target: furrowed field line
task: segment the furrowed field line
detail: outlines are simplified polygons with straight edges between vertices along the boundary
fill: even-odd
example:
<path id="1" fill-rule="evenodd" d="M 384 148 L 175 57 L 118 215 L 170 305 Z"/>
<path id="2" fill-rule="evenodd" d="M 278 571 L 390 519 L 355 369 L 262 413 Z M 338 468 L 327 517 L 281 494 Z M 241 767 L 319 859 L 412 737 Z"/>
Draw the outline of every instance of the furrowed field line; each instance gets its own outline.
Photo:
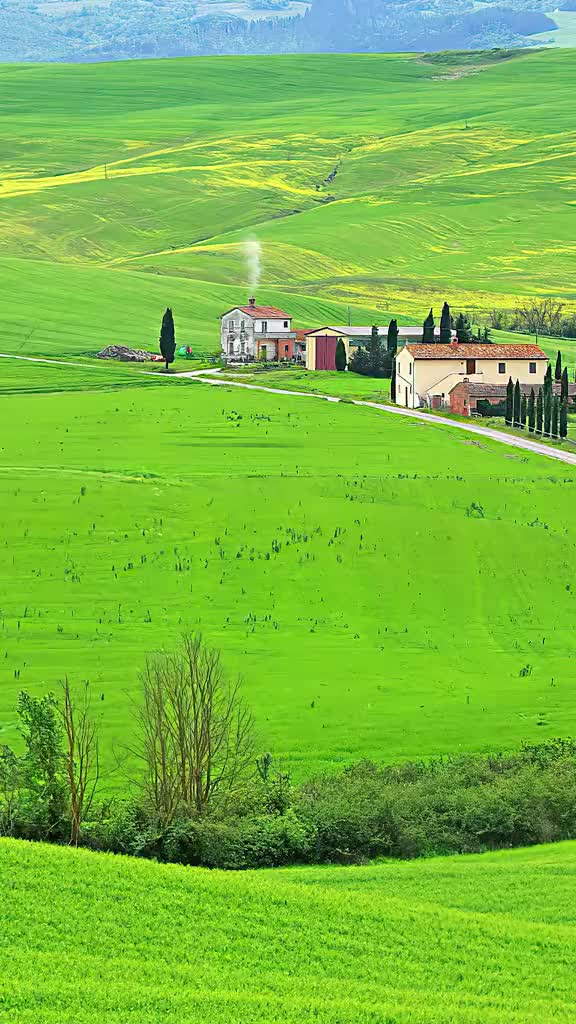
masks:
<path id="1" fill-rule="evenodd" d="M 576 453 L 566 452 L 539 443 L 516 437 L 494 429 L 470 424 L 455 420 L 442 419 L 431 414 L 381 403 L 352 399 L 349 403 L 359 406 L 364 406 L 395 415 L 401 415 L 437 426 L 441 426 L 458 429 L 497 441 L 512 447 L 552 458 L 570 465 L 576 465 Z M 192 373 L 182 373 L 173 375 L 173 377 L 188 377 L 193 380 L 221 386 L 230 386 L 283 395 L 322 399 L 331 402 L 341 402 L 340 398 L 335 396 L 267 387 L 208 376 L 205 371 L 196 371 Z"/>

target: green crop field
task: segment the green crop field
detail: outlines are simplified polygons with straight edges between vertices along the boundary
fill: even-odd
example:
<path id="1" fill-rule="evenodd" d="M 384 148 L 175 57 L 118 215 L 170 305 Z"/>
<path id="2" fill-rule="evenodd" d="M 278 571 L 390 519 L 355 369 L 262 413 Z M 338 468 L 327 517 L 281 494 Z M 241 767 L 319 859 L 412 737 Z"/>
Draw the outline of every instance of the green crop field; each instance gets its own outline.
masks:
<path id="1" fill-rule="evenodd" d="M 385 759 L 508 746 L 574 731 L 573 630 L 576 471 L 486 440 L 479 443 L 444 425 L 434 427 L 354 406 L 142 375 L 132 366 L 109 389 L 51 391 L 50 374 L 61 380 L 63 367 L 19 362 L 18 367 L 40 367 L 43 392 L 3 394 L 0 404 L 1 464 L 0 576 L 4 580 L 0 624 L 0 715 L 3 740 L 16 739 L 15 700 L 22 686 L 39 693 L 54 687 L 61 676 L 91 681 L 102 726 L 106 767 L 122 766 L 106 781 L 121 785 L 138 674 L 146 653 L 175 642 L 182 629 L 199 629 L 222 650 L 227 668 L 244 676 L 246 696 L 257 720 L 259 748 L 277 754 L 299 776 L 365 755 Z"/>
<path id="2" fill-rule="evenodd" d="M 212 1022 L 216 1024 L 292 1024 L 309 1020 L 325 1024 L 476 1024 L 480 1020 L 494 1024 L 574 1021 L 576 920 L 573 895 L 576 872 L 576 845 L 572 843 L 463 858 L 448 858 L 356 868 L 296 869 L 233 874 L 169 866 L 99 854 L 0 840 L 0 890 L 3 926 L 0 935 L 0 1009 L 4 1024 L 98 1024 L 105 1020 L 129 1020 L 137 1024 Z"/>
<path id="3" fill-rule="evenodd" d="M 51 357 L 56 363 L 0 359 L 1 523 L 0 707 L 3 738 L 16 738 L 14 704 L 20 687 L 46 691 L 63 675 L 91 681 L 98 697 L 107 767 L 123 766 L 138 673 L 147 652 L 175 642 L 181 629 L 199 628 L 223 651 L 228 670 L 242 673 L 262 747 L 282 756 L 297 774 L 366 755 L 389 758 L 501 746 L 572 731 L 575 707 L 571 681 L 575 471 L 463 437 L 455 431 L 398 421 L 367 409 L 158 378 L 140 367 L 102 364 L 92 356 L 110 342 L 156 348 L 161 313 L 168 303 L 175 309 L 178 339 L 204 354 L 218 347 L 218 313 L 247 295 L 246 239 L 261 241 L 260 300 L 288 306 L 298 326 L 418 317 L 442 296 L 478 312 L 529 295 L 554 296 L 571 306 L 573 126 L 567 79 L 573 72 L 569 51 L 502 54 L 245 57 L 66 66 L 0 66 L 0 289 L 0 354 Z M 351 397 L 387 397 L 387 382 L 293 371 L 267 375 L 266 384 Z M 575 343 L 562 343 L 570 361 Z"/>
<path id="4" fill-rule="evenodd" d="M 247 237 L 261 241 L 261 299 L 288 306 L 300 327 L 346 319 L 365 324 L 393 313 L 419 322 L 430 304 L 445 298 L 475 314 L 497 305 L 512 310 L 521 297 L 554 296 L 575 309 L 573 161 L 575 142 L 571 100 L 572 52 L 550 50 L 515 54 L 451 54 L 425 58 L 407 54 L 207 58 L 98 65 L 5 65 L 0 67 L 0 231 L 1 349 L 7 351 L 86 353 L 112 342 L 155 345 L 162 308 L 174 306 L 180 339 L 204 351 L 217 347 L 217 314 L 246 295 L 249 285 L 244 248 Z"/>

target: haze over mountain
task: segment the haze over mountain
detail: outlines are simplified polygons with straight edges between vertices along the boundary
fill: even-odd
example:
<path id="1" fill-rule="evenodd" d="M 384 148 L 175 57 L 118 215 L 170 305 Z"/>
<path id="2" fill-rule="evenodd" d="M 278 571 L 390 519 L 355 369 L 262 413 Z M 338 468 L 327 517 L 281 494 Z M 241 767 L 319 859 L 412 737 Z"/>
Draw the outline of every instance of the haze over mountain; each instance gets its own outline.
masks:
<path id="1" fill-rule="evenodd" d="M 576 0 L 562 0 L 560 13 L 549 0 L 496 0 L 484 4 L 473 0 L 311 0 L 310 4 L 302 0 L 36 0 L 0 0 L 0 60 L 89 61 L 204 54 L 319 52 L 381 52 L 525 46 L 570 42 L 576 19 Z"/>

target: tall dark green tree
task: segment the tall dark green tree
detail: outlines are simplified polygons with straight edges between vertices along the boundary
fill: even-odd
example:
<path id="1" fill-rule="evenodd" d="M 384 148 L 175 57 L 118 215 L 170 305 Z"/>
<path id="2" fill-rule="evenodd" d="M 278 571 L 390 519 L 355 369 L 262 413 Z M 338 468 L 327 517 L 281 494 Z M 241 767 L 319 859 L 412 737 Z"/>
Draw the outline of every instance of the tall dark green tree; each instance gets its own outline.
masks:
<path id="1" fill-rule="evenodd" d="M 521 418 L 521 392 L 518 378 L 514 386 L 513 413 L 513 422 L 514 426 L 519 426 Z"/>
<path id="2" fill-rule="evenodd" d="M 373 326 L 371 330 L 371 336 L 368 346 L 368 359 L 369 373 L 371 376 L 389 378 L 391 373 L 392 357 L 388 351 L 383 338 L 380 334 L 377 326 Z"/>
<path id="3" fill-rule="evenodd" d="M 552 388 L 552 371 L 551 364 L 548 364 L 544 380 L 544 389 L 546 390 L 547 387 Z"/>
<path id="4" fill-rule="evenodd" d="M 435 324 L 432 307 L 423 324 L 423 334 L 422 339 L 423 343 L 433 344 L 435 341 Z"/>
<path id="5" fill-rule="evenodd" d="M 525 428 L 526 424 L 527 416 L 527 397 L 525 393 L 522 393 L 521 398 L 521 408 L 520 421 L 523 428 Z"/>
<path id="6" fill-rule="evenodd" d="M 398 325 L 396 319 L 392 319 L 389 325 L 387 335 L 387 351 L 394 360 L 397 350 L 398 344 Z"/>
<path id="7" fill-rule="evenodd" d="M 552 394 L 551 387 L 544 386 L 543 391 L 543 426 L 544 434 L 548 435 L 550 434 L 552 414 Z"/>
<path id="8" fill-rule="evenodd" d="M 347 357 L 345 345 L 343 339 L 339 338 L 336 346 L 335 357 L 335 365 L 337 371 L 345 371 L 347 366 Z"/>
<path id="9" fill-rule="evenodd" d="M 159 343 L 160 351 L 165 362 L 166 370 L 168 370 L 170 364 L 174 362 L 176 346 L 175 331 L 172 309 L 168 307 L 163 315 Z"/>
<path id="10" fill-rule="evenodd" d="M 568 368 L 564 367 L 562 374 L 561 383 L 561 401 L 567 401 L 569 396 L 569 385 Z"/>
<path id="11" fill-rule="evenodd" d="M 568 403 L 566 398 L 560 403 L 559 430 L 560 438 L 562 439 L 566 438 L 568 431 Z"/>
<path id="12" fill-rule="evenodd" d="M 560 381 L 562 377 L 562 355 L 560 350 L 558 350 L 557 355 L 555 367 L 555 372 L 554 376 L 556 381 Z"/>
<path id="13" fill-rule="evenodd" d="M 554 395 L 552 401 L 551 430 L 552 436 L 556 437 L 558 436 L 559 422 L 559 397 L 556 395 Z"/>
<path id="14" fill-rule="evenodd" d="M 457 338 L 460 343 L 470 343 L 473 339 L 472 331 L 469 319 L 464 313 L 459 313 L 455 324 Z"/>
<path id="15" fill-rule="evenodd" d="M 452 324 L 450 309 L 448 303 L 444 302 L 441 316 L 440 327 L 440 343 L 445 344 L 450 344 L 452 334 L 451 327 L 451 322 Z"/>
<path id="16" fill-rule="evenodd" d="M 513 424 L 514 407 L 514 385 L 511 377 L 509 377 L 506 392 L 506 403 L 505 420 L 506 424 L 511 425 Z"/>
<path id="17" fill-rule="evenodd" d="M 534 433 L 536 418 L 536 401 L 534 389 L 532 387 L 528 400 L 527 406 L 528 428 L 530 433 Z"/>
<path id="18" fill-rule="evenodd" d="M 538 391 L 536 402 L 536 432 L 541 434 L 543 427 L 543 389 L 541 386 Z"/>

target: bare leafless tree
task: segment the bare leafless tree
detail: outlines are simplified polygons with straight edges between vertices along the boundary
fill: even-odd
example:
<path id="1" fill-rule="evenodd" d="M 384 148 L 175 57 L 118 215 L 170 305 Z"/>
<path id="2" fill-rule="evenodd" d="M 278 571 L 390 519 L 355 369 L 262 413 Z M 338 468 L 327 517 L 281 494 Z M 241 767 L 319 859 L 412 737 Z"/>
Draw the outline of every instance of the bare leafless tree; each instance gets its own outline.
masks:
<path id="1" fill-rule="evenodd" d="M 494 308 L 487 313 L 486 318 L 487 326 L 493 329 L 500 330 L 505 330 L 508 326 L 509 320 L 508 316 L 504 311 Z"/>
<path id="2" fill-rule="evenodd" d="M 77 846 L 79 841 L 81 826 L 92 805 L 99 781 L 100 775 L 98 732 L 96 722 L 91 716 L 91 707 L 89 686 L 85 683 L 82 699 L 77 701 L 71 689 L 68 678 L 61 681 L 62 701 L 59 707 L 64 729 L 65 741 L 65 772 L 68 790 L 71 822 L 70 843 Z"/>
<path id="3" fill-rule="evenodd" d="M 548 335 L 557 335 L 561 334 L 563 304 L 550 298 L 535 300 L 515 309 L 516 327 L 524 332 Z"/>
<path id="4" fill-rule="evenodd" d="M 141 675 L 142 701 L 134 708 L 138 729 L 138 740 L 134 751 L 145 764 L 145 792 L 162 824 L 170 824 L 178 811 L 202 815 L 216 795 L 231 796 L 254 762 L 253 719 L 241 696 L 240 681 L 229 683 L 225 678 L 219 652 L 207 646 L 199 635 L 184 635 L 176 653 L 162 653 L 149 658 Z"/>

